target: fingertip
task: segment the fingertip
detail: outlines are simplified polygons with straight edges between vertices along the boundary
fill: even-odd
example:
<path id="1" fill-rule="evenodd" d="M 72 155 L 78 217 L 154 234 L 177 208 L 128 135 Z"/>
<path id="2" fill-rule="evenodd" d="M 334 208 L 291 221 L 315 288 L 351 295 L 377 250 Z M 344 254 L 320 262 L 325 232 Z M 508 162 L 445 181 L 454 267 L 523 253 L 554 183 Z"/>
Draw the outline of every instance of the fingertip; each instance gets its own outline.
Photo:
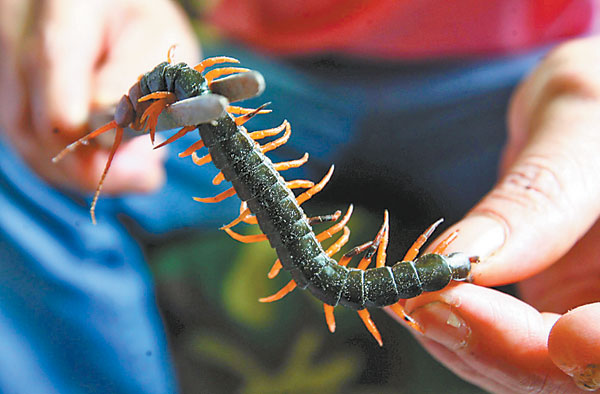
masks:
<path id="1" fill-rule="evenodd" d="M 572 377 L 575 383 L 582 389 L 590 391 L 600 389 L 600 303 L 594 303 L 579 307 L 563 315 L 554 325 L 550 333 L 548 344 L 550 358 L 563 372 Z"/>

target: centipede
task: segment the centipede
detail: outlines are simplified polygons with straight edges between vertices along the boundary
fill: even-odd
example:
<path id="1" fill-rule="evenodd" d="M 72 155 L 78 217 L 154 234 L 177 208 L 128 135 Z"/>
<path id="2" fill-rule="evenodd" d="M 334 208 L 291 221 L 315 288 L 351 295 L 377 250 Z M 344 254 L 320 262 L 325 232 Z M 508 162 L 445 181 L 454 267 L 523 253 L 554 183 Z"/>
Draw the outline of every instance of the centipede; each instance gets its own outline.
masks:
<path id="1" fill-rule="evenodd" d="M 292 277 L 276 294 L 259 299 L 260 303 L 278 301 L 297 288 L 306 289 L 323 304 L 326 325 L 332 333 L 336 328 L 334 308 L 340 305 L 356 311 L 367 329 L 379 345 L 383 345 L 381 334 L 371 318 L 368 308 L 388 308 L 415 330 L 423 332 L 423 328 L 405 311 L 405 301 L 423 293 L 442 290 L 453 281 L 464 281 L 470 278 L 472 264 L 478 262 L 478 257 L 458 252 L 445 254 L 446 247 L 457 237 L 457 231 L 452 232 L 429 253 L 419 255 L 419 251 L 443 219 L 439 219 L 425 230 L 412 245 L 401 260 L 391 265 L 386 264 L 389 233 L 389 214 L 385 209 L 382 225 L 372 240 L 352 248 L 337 260 L 333 258 L 348 242 L 350 234 L 348 223 L 354 207 L 350 204 L 343 216 L 341 210 L 328 215 L 308 216 L 300 206 L 322 190 L 331 178 L 334 170 L 333 164 L 322 179 L 316 183 L 308 180 L 284 180 L 281 172 L 304 165 L 308 160 L 308 153 L 299 159 L 274 163 L 265 154 L 287 143 L 291 133 L 291 124 L 286 120 L 278 127 L 250 132 L 244 126 L 253 116 L 270 112 L 265 105 L 255 109 L 229 105 L 223 115 L 206 123 L 185 126 L 156 147 L 164 146 L 197 129 L 200 138 L 178 156 L 191 158 L 194 164 L 202 166 L 212 162 L 218 171 L 212 183 L 216 185 L 228 180 L 232 187 L 212 197 L 193 197 L 197 202 L 216 203 L 237 195 L 241 201 L 239 216 L 221 228 L 235 240 L 245 243 L 268 241 L 278 257 L 267 275 L 271 280 L 284 270 Z M 174 64 L 171 47 L 166 60 L 141 76 L 117 105 L 113 120 L 72 143 L 55 156 L 54 162 L 101 134 L 116 128 L 116 135 L 90 207 L 91 218 L 95 222 L 94 211 L 102 185 L 121 141 L 125 126 L 148 132 L 153 144 L 158 116 L 168 106 L 180 100 L 211 93 L 211 88 L 219 77 L 249 71 L 243 68 L 221 65 L 239 63 L 237 59 L 225 56 L 207 58 L 193 67 L 183 63 Z M 262 234 L 245 235 L 232 230 L 239 223 L 257 224 Z M 333 223 L 326 230 L 316 233 L 312 226 Z M 200 157 L 197 152 L 205 147 L 209 152 Z M 263 144 L 259 142 L 268 137 L 277 138 Z M 330 238 L 332 243 L 326 248 L 321 244 Z M 354 268 L 349 263 L 360 258 Z"/>

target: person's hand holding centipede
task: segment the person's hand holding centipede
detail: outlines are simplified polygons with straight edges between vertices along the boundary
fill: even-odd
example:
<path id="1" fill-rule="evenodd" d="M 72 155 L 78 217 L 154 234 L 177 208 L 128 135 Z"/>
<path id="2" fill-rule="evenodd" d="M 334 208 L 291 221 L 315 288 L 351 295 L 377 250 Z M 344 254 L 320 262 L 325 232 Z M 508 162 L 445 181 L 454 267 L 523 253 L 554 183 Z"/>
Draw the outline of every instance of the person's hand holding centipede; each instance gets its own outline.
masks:
<path id="1" fill-rule="evenodd" d="M 600 168 L 600 38 L 587 38 L 565 44 L 549 54 L 532 74 L 526 78 L 513 97 L 509 115 L 509 141 L 504 154 L 502 178 L 492 191 L 470 211 L 464 219 L 448 230 L 460 229 L 458 238 L 448 249 L 482 256 L 482 262 L 473 269 L 473 283 L 487 287 L 518 282 L 518 289 L 524 302 L 496 290 L 469 284 L 460 284 L 447 290 L 421 296 L 407 303 L 407 310 L 424 327 L 426 334 L 416 336 L 426 349 L 449 368 L 467 380 L 494 392 L 562 392 L 580 389 L 592 390 L 600 388 L 600 241 L 600 183 L 598 179 Z"/>
<path id="2" fill-rule="evenodd" d="M 169 0 L 137 1 L 96 1 L 54 0 L 41 2 L 0 0 L 0 14 L 3 18 L 0 28 L 0 48 L 4 56 L 0 69 L 1 99 L 0 124 L 12 145 L 38 174 L 51 183 L 87 190 L 94 190 L 107 160 L 108 148 L 95 144 L 72 154 L 56 165 L 52 165 L 51 158 L 68 144 L 89 131 L 88 120 L 93 111 L 116 103 L 142 70 L 149 69 L 164 59 L 166 48 L 177 43 L 177 59 L 193 62 L 199 59 L 198 46 L 185 15 Z M 163 150 L 153 151 L 148 138 L 136 138 L 125 143 L 116 155 L 103 190 L 110 193 L 151 191 L 161 185 L 164 178 L 162 164 Z"/>

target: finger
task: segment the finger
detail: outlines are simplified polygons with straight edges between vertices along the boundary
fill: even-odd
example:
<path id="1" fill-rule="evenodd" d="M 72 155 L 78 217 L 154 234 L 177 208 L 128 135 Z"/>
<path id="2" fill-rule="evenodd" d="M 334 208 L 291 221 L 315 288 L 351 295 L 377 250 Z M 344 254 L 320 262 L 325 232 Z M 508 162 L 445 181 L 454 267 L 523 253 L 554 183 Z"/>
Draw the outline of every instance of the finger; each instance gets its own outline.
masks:
<path id="1" fill-rule="evenodd" d="M 600 261 L 598 257 L 598 247 L 600 240 L 600 221 L 597 221 L 583 238 L 579 240 L 571 250 L 554 264 L 541 272 L 517 284 L 520 297 L 526 302 L 540 310 L 562 313 L 566 312 L 574 307 L 600 301 Z"/>
<path id="2" fill-rule="evenodd" d="M 519 126 L 527 129 L 528 136 L 524 145 L 505 175 L 489 194 L 484 197 L 461 222 L 449 230 L 460 229 L 460 235 L 448 250 L 465 252 L 483 257 L 483 262 L 473 268 L 473 277 L 476 283 L 487 285 L 497 285 L 517 281 L 530 276 L 542 270 L 566 253 L 573 244 L 588 231 L 600 213 L 600 184 L 596 181 L 600 166 L 596 153 L 600 147 L 600 74 L 584 80 L 585 70 L 577 73 L 568 68 L 567 71 L 553 71 L 554 78 L 542 81 L 541 93 L 537 95 L 529 94 L 527 89 L 520 91 L 528 98 L 534 97 L 540 103 L 528 112 L 527 124 Z"/>
<path id="3" fill-rule="evenodd" d="M 600 389 L 600 303 L 594 303 L 577 308 L 567 313 L 558 320 L 552 329 L 549 338 L 548 346 L 551 359 L 563 372 L 572 377 L 578 387 L 590 391 Z"/>
<path id="4" fill-rule="evenodd" d="M 56 127 L 66 134 L 78 133 L 88 118 L 91 93 L 91 76 L 96 63 L 101 55 L 103 12 L 104 7 L 95 7 L 96 2 L 84 2 L 68 0 L 58 0 L 45 3 L 44 14 L 40 28 L 39 51 L 38 56 L 33 58 L 30 66 L 31 78 L 35 81 L 31 95 L 36 130 L 43 136 L 48 134 Z"/>
<path id="5" fill-rule="evenodd" d="M 410 314 L 424 329 L 424 335 L 416 334 L 417 338 L 432 355 L 463 378 L 493 391 L 528 392 L 555 391 L 560 392 L 574 387 L 574 383 L 553 364 L 548 355 L 547 340 L 550 328 L 559 316 L 552 314 L 541 314 L 530 306 L 504 293 L 470 284 L 462 284 L 451 287 L 447 291 L 430 293 L 408 301 L 406 307 Z M 483 374 L 473 377 L 468 374 L 472 371 L 478 371 Z"/>
<path id="6" fill-rule="evenodd" d="M 152 69 L 158 64 L 167 60 L 167 52 L 172 45 L 176 45 L 174 56 L 174 61 L 195 64 L 200 58 L 198 42 L 194 38 L 194 34 L 183 12 L 171 3 L 159 0 L 152 7 L 118 8 L 110 15 L 108 23 L 120 26 L 120 29 L 114 29 L 107 39 L 109 43 L 105 59 L 98 69 L 94 83 L 94 103 L 101 105 L 107 105 L 114 104 L 129 87 L 137 80 L 138 76 Z M 121 23 L 124 19 L 128 20 L 126 24 Z"/>

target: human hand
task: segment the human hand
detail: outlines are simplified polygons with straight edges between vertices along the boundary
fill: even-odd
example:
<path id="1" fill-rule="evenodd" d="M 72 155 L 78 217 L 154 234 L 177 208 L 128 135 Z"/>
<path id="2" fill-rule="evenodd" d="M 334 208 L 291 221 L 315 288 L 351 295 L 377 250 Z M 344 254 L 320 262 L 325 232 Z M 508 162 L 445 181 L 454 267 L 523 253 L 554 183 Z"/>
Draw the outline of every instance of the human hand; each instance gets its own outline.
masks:
<path id="1" fill-rule="evenodd" d="M 583 39 L 564 44 L 549 54 L 532 74 L 526 78 L 514 95 L 509 113 L 509 139 L 502 163 L 503 177 L 493 190 L 459 222 L 447 231 L 461 230 L 446 252 L 459 251 L 482 257 L 482 262 L 473 267 L 473 283 L 485 286 L 494 286 L 517 282 L 523 301 L 495 290 L 469 284 L 458 284 L 440 292 L 430 293 L 407 302 L 406 311 L 425 328 L 425 334 L 416 337 L 432 355 L 464 379 L 494 392 L 571 392 L 580 389 L 592 390 L 600 387 L 600 206 L 600 69 L 600 37 Z"/>
<path id="2" fill-rule="evenodd" d="M 92 112 L 114 104 L 137 80 L 138 76 L 166 59 L 167 49 L 177 43 L 176 59 L 194 64 L 199 58 L 199 46 L 183 13 L 170 0 L 91 0 L 83 2 L 78 0 L 49 0 L 43 1 L 0 0 L 0 52 L 4 55 L 0 67 L 0 125 L 14 147 L 37 173 L 50 182 L 90 191 L 95 189 L 108 157 L 108 150 L 95 144 L 68 155 L 56 165 L 51 164 L 51 158 L 67 145 L 90 131 L 87 122 Z M 122 144 L 112 164 L 111 170 L 102 190 L 109 193 L 150 191 L 161 185 L 165 176 L 161 161 L 165 151 L 152 149 L 148 138 L 140 137 Z"/>

